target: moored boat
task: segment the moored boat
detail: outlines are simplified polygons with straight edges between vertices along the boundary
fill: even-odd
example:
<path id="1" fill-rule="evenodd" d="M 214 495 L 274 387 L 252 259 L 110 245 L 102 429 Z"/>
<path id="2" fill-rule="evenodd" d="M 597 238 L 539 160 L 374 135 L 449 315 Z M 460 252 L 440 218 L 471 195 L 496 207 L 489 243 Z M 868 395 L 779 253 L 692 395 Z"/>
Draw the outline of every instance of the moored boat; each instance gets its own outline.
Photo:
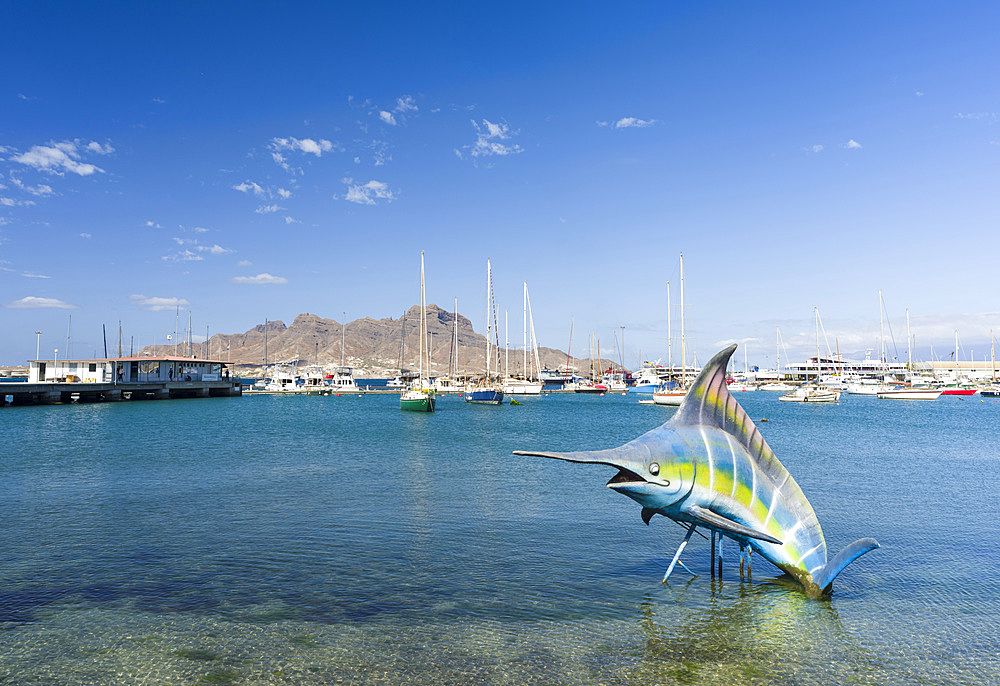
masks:
<path id="1" fill-rule="evenodd" d="M 433 387 L 423 374 L 425 357 L 427 354 L 428 372 L 430 367 L 429 360 L 429 353 L 425 346 L 427 326 L 426 321 L 425 298 L 424 254 L 421 250 L 420 318 L 418 333 L 420 342 L 419 350 L 418 375 L 408 390 L 403 393 L 400 398 L 400 410 L 426 412 L 434 412 L 436 402 Z"/>
<path id="2" fill-rule="evenodd" d="M 880 392 L 876 395 L 880 399 L 915 400 L 936 400 L 942 393 L 942 389 L 926 388 L 896 388 L 888 391 Z"/>
<path id="3" fill-rule="evenodd" d="M 840 392 L 838 391 L 815 385 L 803 385 L 793 391 L 779 397 L 779 401 L 788 402 L 819 403 L 834 403 L 839 402 Z"/>

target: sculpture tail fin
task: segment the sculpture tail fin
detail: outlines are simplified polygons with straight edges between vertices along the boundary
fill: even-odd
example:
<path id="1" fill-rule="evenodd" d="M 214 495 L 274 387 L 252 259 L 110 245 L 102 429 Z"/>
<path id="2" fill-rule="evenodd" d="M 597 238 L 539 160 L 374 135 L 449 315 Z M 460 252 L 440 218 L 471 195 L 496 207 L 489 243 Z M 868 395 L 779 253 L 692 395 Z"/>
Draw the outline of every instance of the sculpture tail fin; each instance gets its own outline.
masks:
<path id="1" fill-rule="evenodd" d="M 879 543 L 874 538 L 863 538 L 852 543 L 843 549 L 831 560 L 813 575 L 813 580 L 823 593 L 828 593 L 834 580 L 844 568 L 863 554 L 880 547 Z"/>

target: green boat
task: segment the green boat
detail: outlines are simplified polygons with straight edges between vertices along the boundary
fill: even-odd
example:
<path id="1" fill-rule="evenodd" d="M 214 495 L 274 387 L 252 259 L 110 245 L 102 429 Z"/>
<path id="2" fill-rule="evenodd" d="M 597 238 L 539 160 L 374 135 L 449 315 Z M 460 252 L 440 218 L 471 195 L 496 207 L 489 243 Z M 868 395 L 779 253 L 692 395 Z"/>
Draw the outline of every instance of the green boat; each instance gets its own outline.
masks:
<path id="1" fill-rule="evenodd" d="M 433 412 L 435 408 L 435 403 L 436 399 L 432 392 L 416 389 L 412 389 L 403 393 L 400 399 L 400 406 L 401 410 L 420 412 Z"/>
<path id="2" fill-rule="evenodd" d="M 429 360 L 429 352 L 425 347 L 427 324 L 426 326 L 425 301 L 424 255 L 422 250 L 421 255 L 421 280 L 420 297 L 421 313 L 419 331 L 420 347 L 418 369 L 418 377 L 414 381 L 412 386 L 401 395 L 400 402 L 401 410 L 421 412 L 433 412 L 435 408 L 435 396 L 428 379 L 424 378 L 423 374 L 425 355 L 428 355 L 428 371 L 430 367 Z"/>

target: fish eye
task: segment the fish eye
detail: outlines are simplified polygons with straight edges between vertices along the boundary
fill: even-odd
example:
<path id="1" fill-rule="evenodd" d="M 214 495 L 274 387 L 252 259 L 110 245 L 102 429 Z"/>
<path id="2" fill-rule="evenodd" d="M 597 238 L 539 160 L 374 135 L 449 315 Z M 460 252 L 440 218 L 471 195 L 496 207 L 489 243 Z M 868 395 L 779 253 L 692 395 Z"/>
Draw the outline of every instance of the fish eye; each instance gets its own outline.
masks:
<path id="1" fill-rule="evenodd" d="M 649 473 L 655 476 L 659 473 L 660 469 L 659 464 L 653 461 L 648 467 Z"/>

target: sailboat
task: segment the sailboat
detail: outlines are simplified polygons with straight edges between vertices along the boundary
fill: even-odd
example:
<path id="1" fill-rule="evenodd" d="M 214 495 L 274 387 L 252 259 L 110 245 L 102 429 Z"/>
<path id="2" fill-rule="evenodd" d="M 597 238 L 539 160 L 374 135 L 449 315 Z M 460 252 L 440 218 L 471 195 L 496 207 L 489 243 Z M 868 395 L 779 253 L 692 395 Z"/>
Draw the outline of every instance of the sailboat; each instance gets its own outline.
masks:
<path id="1" fill-rule="evenodd" d="M 773 391 L 786 392 L 795 390 L 795 386 L 785 383 L 782 379 L 782 374 L 780 362 L 780 354 L 781 344 L 780 327 L 776 327 L 776 381 L 759 386 L 759 390 L 768 391 Z"/>
<path id="2" fill-rule="evenodd" d="M 472 387 L 468 387 L 464 395 L 465 401 L 469 403 L 495 405 L 500 405 L 503 401 L 504 393 L 498 379 L 499 375 L 499 337 L 493 293 L 491 261 L 487 262 L 487 297 L 486 320 L 486 360 L 484 377 Z M 494 345 L 497 352 L 496 371 L 492 368 L 494 362 L 492 352 Z"/>
<path id="3" fill-rule="evenodd" d="M 819 380 L 821 373 L 821 362 L 819 344 L 819 319 L 818 308 L 814 307 L 814 313 L 816 321 L 816 380 L 812 383 L 807 383 L 778 398 L 779 401 L 786 402 L 821 403 L 833 403 L 838 402 L 841 394 L 838 390 L 831 389 L 820 384 Z"/>
<path id="4" fill-rule="evenodd" d="M 682 364 L 681 379 L 679 384 L 674 384 L 672 388 L 668 388 L 669 381 L 660 389 L 653 392 L 653 402 L 658 405 L 679 406 L 687 393 L 686 346 L 684 308 L 684 287 L 683 254 L 680 254 L 680 285 L 681 333 L 681 350 Z M 668 340 L 669 336 L 669 284 L 668 286 Z M 670 372 L 672 378 L 674 371 L 672 362 Z"/>
<path id="5" fill-rule="evenodd" d="M 425 355 L 427 354 L 426 337 L 425 288 L 424 259 L 424 254 L 421 250 L 421 274 L 420 297 L 419 350 L 418 375 L 409 388 L 401 395 L 400 406 L 401 410 L 424 412 L 433 412 L 435 408 L 435 395 L 430 383 L 424 374 Z M 429 358 L 428 361 L 428 374 L 429 372 Z"/>
<path id="6" fill-rule="evenodd" d="M 503 385 L 503 392 L 509 394 L 532 395 L 540 395 L 544 383 L 538 380 L 532 381 L 529 371 L 528 342 L 529 321 L 532 356 L 537 378 L 537 372 L 540 368 L 533 322 L 530 311 L 530 304 L 526 282 L 523 282 L 523 379 L 514 379 L 507 376 Z"/>

